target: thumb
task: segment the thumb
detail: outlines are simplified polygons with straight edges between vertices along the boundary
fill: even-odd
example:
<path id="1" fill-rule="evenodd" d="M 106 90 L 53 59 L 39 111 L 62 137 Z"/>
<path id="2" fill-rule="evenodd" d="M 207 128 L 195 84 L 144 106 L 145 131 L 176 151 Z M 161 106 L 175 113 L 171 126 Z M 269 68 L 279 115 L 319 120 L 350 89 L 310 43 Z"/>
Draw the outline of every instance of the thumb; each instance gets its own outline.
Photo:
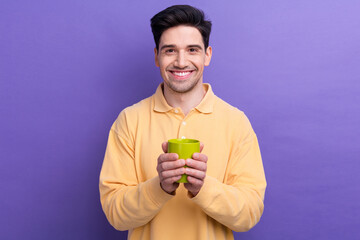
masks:
<path id="1" fill-rule="evenodd" d="M 200 143 L 200 153 L 201 153 L 204 147 L 204 144 L 202 143 Z"/>
<path id="2" fill-rule="evenodd" d="M 167 142 L 163 142 L 162 145 L 162 149 L 164 153 L 167 153 L 168 146 L 168 142 L 166 141 Z"/>

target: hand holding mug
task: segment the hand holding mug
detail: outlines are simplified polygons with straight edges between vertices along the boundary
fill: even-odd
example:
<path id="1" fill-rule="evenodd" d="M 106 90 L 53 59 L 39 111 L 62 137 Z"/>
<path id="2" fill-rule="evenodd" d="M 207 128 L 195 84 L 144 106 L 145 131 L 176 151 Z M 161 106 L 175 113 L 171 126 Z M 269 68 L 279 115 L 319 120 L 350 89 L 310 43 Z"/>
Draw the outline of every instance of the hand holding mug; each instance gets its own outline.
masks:
<path id="1" fill-rule="evenodd" d="M 168 150 L 168 142 L 163 142 L 162 147 L 164 153 L 158 157 L 157 169 L 160 181 L 161 186 L 164 191 L 170 194 L 174 194 L 175 190 L 179 187 L 179 183 L 176 182 L 181 179 L 183 174 L 185 174 L 185 159 L 179 159 L 179 155 L 175 153 L 168 153 L 167 148 Z"/>

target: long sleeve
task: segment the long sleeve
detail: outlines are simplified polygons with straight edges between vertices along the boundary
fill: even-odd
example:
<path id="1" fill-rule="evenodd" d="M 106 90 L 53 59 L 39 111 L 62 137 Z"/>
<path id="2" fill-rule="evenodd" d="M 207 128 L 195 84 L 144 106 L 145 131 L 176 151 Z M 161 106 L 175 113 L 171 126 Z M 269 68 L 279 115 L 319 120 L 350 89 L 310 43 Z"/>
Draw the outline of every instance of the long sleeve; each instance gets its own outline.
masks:
<path id="1" fill-rule="evenodd" d="M 191 199 L 202 208 L 205 213 L 227 227 L 235 231 L 246 231 L 252 228 L 260 220 L 264 207 L 263 203 L 266 185 L 266 181 L 262 161 L 258 144 L 257 138 L 250 125 L 246 117 L 242 119 L 245 120 L 246 134 L 234 141 L 232 145 L 228 164 L 224 182 L 220 182 L 217 178 L 206 176 L 204 184 L 197 196 Z"/>
<path id="2" fill-rule="evenodd" d="M 152 239 L 161 240 L 170 238 L 175 239 L 233 239 L 232 231 L 246 231 L 255 225 L 260 219 L 264 207 L 263 203 L 266 184 L 259 147 L 256 136 L 245 114 L 220 99 L 213 94 L 209 85 L 205 85 L 207 92 L 201 103 L 184 118 L 181 111 L 168 105 L 163 95 L 161 84 L 155 94 L 123 110 L 111 128 L 103 164 L 100 175 L 100 198 L 104 213 L 112 226 L 119 230 L 129 230 L 128 238 L 132 240 L 143 239 Z M 194 198 L 188 197 L 186 188 L 181 184 L 178 189 L 175 196 L 168 194 L 161 189 L 158 174 L 156 170 L 158 156 L 162 153 L 161 143 L 168 139 L 184 137 L 198 139 L 204 143 L 205 147 L 203 153 L 208 156 L 208 169 L 204 184 L 199 193 Z M 182 223 L 180 229 L 178 223 Z"/>
<path id="3" fill-rule="evenodd" d="M 113 227 L 119 230 L 127 230 L 131 228 L 135 228 L 143 225 L 147 223 L 159 212 L 162 207 L 172 196 L 164 192 L 160 186 L 159 178 L 155 177 L 144 182 L 139 182 L 136 173 L 134 158 L 134 145 L 128 127 L 125 114 L 122 112 L 117 120 L 113 125 L 110 131 L 105 156 L 100 175 L 100 181 L 99 186 L 100 194 L 100 198 L 103 210 L 108 220 Z"/>

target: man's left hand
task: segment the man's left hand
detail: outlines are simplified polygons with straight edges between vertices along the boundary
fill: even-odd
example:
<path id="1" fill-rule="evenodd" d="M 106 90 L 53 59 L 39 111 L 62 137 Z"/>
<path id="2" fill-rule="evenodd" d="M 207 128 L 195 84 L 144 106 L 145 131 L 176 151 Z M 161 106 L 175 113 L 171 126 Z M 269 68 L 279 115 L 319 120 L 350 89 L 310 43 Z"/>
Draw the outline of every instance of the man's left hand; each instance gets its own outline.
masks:
<path id="1" fill-rule="evenodd" d="M 188 176 L 187 177 L 188 183 L 184 184 L 185 188 L 189 191 L 192 196 L 195 197 L 199 192 L 204 183 L 204 180 L 206 176 L 207 165 L 207 161 L 208 159 L 206 155 L 201 153 L 205 145 L 201 143 L 200 148 L 200 153 L 194 153 L 192 157 L 192 159 L 186 159 L 186 164 L 188 167 L 185 172 Z"/>

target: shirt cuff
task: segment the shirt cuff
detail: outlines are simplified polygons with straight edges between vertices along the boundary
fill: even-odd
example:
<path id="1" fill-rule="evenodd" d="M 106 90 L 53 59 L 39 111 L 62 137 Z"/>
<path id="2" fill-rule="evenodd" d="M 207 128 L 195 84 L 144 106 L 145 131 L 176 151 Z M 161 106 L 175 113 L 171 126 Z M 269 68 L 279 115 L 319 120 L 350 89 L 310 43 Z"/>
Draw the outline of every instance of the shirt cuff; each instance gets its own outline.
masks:
<path id="1" fill-rule="evenodd" d="M 171 195 L 167 193 L 162 189 L 160 185 L 160 181 L 158 176 L 155 177 L 150 179 L 143 183 L 145 185 L 143 186 L 148 196 L 154 203 L 155 204 L 160 207 L 161 206 L 174 197 L 174 195 Z"/>
<path id="2" fill-rule="evenodd" d="M 213 202 L 217 195 L 221 194 L 219 190 L 221 189 L 221 186 L 218 186 L 219 184 L 221 185 L 221 183 L 215 178 L 207 175 L 204 180 L 204 184 L 199 192 L 195 197 L 191 198 L 192 201 L 197 204 L 204 208 L 207 208 Z"/>

